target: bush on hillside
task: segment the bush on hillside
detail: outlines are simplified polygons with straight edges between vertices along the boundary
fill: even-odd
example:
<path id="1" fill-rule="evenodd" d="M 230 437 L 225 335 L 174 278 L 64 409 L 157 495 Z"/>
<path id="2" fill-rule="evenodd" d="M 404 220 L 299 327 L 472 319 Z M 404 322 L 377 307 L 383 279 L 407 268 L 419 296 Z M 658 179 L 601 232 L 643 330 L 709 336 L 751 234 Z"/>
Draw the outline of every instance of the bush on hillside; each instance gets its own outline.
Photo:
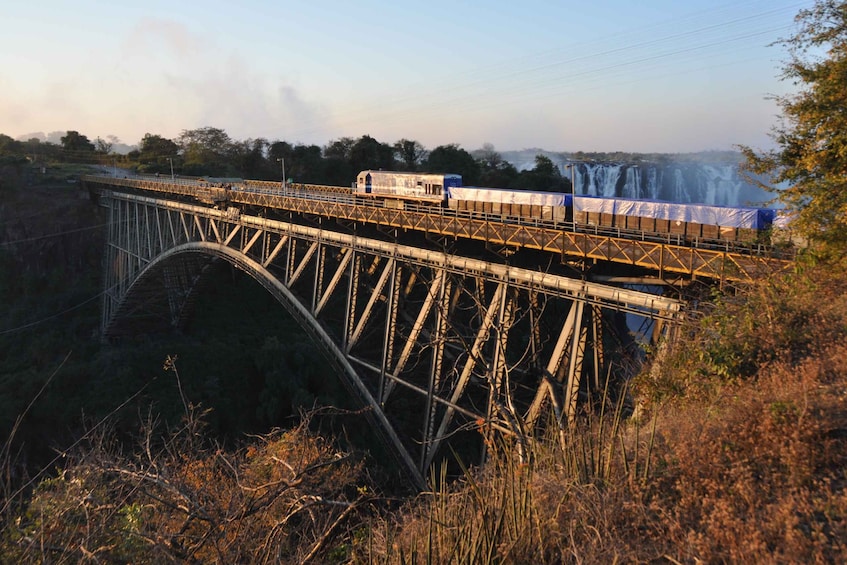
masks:
<path id="1" fill-rule="evenodd" d="M 159 437 L 152 422 L 146 423 L 137 454 L 123 455 L 107 433 L 98 430 L 90 434 L 88 446 L 69 452 L 61 470 L 39 482 L 27 501 L 14 507 L 19 498 L 8 493 L 3 508 L 4 527 L 0 541 L 0 561 L 11 563 L 103 561 L 140 563 L 187 562 L 197 563 L 290 562 L 325 561 L 332 552 L 341 552 L 337 539 L 346 537 L 347 529 L 356 524 L 364 502 L 369 496 L 361 456 L 342 452 L 308 431 L 308 417 L 299 427 L 254 438 L 248 447 L 229 452 L 207 441 L 199 409 L 188 405 L 183 426 Z"/>

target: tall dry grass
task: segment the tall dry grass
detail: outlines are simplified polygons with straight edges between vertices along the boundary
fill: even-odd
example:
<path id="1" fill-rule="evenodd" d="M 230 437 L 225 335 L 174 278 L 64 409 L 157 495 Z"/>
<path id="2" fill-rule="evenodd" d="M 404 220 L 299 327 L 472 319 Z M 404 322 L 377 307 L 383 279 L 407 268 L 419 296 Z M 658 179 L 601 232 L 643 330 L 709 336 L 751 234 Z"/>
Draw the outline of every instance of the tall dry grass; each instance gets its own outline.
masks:
<path id="1" fill-rule="evenodd" d="M 678 343 L 630 384 L 641 409 L 638 417 L 624 418 L 621 405 L 586 414 L 570 429 L 521 444 L 522 458 L 509 439 L 491 440 L 489 461 L 483 468 L 465 468 L 460 480 L 449 481 L 443 467 L 432 473 L 432 491 L 400 503 L 375 497 L 360 460 L 308 432 L 307 422 L 297 429 L 260 438 L 247 447 L 228 453 L 203 436 L 202 419 L 187 401 L 185 426 L 159 435 L 150 424 L 137 453 L 122 454 L 104 433 L 91 438 L 89 449 L 71 453 L 63 468 L 38 484 L 30 495 L 4 507 L 0 562 L 310 562 L 388 564 L 447 563 L 847 563 L 847 271 L 842 266 L 812 267 L 756 284 L 738 295 L 721 297 L 714 307 L 691 319 Z"/>
<path id="2" fill-rule="evenodd" d="M 357 525 L 371 495 L 360 454 L 342 452 L 311 431 L 308 413 L 296 428 L 255 437 L 246 447 L 227 451 L 210 439 L 204 430 L 204 412 L 184 398 L 185 416 L 179 427 L 163 430 L 152 417 L 143 423 L 138 449 L 126 454 L 105 424 L 68 453 L 58 468 L 46 472 L 30 493 L 19 492 L 4 508 L 0 525 L 0 563 L 288 563 L 327 562 L 348 535 L 349 524 Z M 173 360 L 169 358 L 165 368 L 179 378 Z"/>
<path id="3" fill-rule="evenodd" d="M 693 319 L 660 367 L 648 368 L 633 384 L 645 411 L 638 419 L 621 420 L 614 411 L 586 418 L 561 441 L 556 436 L 534 442 L 529 465 L 518 465 L 507 442 L 499 444 L 486 468 L 467 471 L 459 483 L 433 482 L 442 485 L 371 527 L 369 538 L 353 556 L 360 563 L 603 563 L 626 562 L 709 563 L 847 563 L 847 278 L 844 267 L 828 265 L 762 281 L 734 296 L 721 297 L 714 308 Z"/>

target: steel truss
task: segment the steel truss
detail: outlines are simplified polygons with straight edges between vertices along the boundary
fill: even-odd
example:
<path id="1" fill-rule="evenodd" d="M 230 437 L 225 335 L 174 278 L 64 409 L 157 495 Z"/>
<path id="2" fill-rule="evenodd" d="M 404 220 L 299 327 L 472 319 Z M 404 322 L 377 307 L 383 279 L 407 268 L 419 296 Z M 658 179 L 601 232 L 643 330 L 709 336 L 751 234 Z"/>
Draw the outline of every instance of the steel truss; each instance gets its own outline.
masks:
<path id="1" fill-rule="evenodd" d="M 321 346 L 352 392 L 367 406 L 374 425 L 420 487 L 424 486 L 423 476 L 450 437 L 478 438 L 481 429 L 524 434 L 549 421 L 549 409 L 562 427 L 575 418 L 580 397 L 603 386 L 608 369 L 603 353 L 603 313 L 612 310 L 668 321 L 676 320 L 681 303 L 661 296 L 342 233 L 201 206 L 120 193 L 108 193 L 102 201 L 110 208 L 102 330 L 106 339 L 141 330 L 181 325 L 212 261 L 223 259 L 248 273 L 264 286 Z"/>

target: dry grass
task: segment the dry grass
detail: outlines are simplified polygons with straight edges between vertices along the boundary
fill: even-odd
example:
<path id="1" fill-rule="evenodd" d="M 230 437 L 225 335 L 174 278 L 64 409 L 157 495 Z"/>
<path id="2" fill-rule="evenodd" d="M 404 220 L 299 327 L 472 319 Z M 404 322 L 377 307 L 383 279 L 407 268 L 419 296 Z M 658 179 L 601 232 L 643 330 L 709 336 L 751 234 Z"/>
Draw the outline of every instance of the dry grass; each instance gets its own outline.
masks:
<path id="1" fill-rule="evenodd" d="M 755 284 L 745 294 L 723 299 L 715 309 L 691 324 L 682 347 L 672 350 L 663 365 L 645 373 L 636 384 L 647 411 L 639 419 L 622 422 L 608 415 L 572 430 L 566 442 L 542 441 L 535 444 L 531 466 L 517 466 L 504 445 L 484 470 L 467 473 L 462 483 L 421 497 L 403 512 L 374 526 L 368 547 L 358 561 L 369 563 L 579 563 L 647 562 L 688 563 L 847 563 L 847 283 L 843 268 L 829 266 Z"/>
<path id="2" fill-rule="evenodd" d="M 185 427 L 166 435 L 164 443 L 156 439 L 153 426 L 147 426 L 141 453 L 125 458 L 106 440 L 107 434 L 100 435 L 86 448 L 69 455 L 71 460 L 56 476 L 42 480 L 14 519 L 7 520 L 0 541 L 0 563 L 66 563 L 89 562 L 146 563 L 188 562 L 193 563 L 290 563 L 323 562 L 335 549 L 339 539 L 347 537 L 347 525 L 359 523 L 360 505 L 369 498 L 368 491 L 357 491 L 364 464 L 358 458 L 336 451 L 330 444 L 308 432 L 308 420 L 295 429 L 259 437 L 247 448 L 230 453 L 203 443 L 202 424 L 191 406 Z"/>
<path id="3" fill-rule="evenodd" d="M 660 428 L 666 440 L 650 480 L 642 490 L 645 502 L 663 518 L 663 537 L 673 541 L 675 558 L 680 561 L 735 562 L 843 562 L 847 557 L 847 492 L 845 486 L 847 463 L 847 362 L 847 345 L 834 344 L 797 364 L 777 362 L 760 371 L 755 382 L 728 385 L 709 404 L 685 406 L 685 410 L 662 414 Z"/>
<path id="4" fill-rule="evenodd" d="M 523 465 L 506 439 L 492 445 L 488 465 L 481 469 L 466 469 L 461 481 L 448 482 L 443 471 L 432 477 L 433 490 L 377 517 L 361 505 L 372 492 L 360 488 L 361 464 L 301 429 L 259 439 L 250 447 L 233 454 L 203 446 L 195 419 L 159 447 L 125 459 L 100 442 L 54 478 L 43 482 L 7 524 L 0 542 L 0 560 L 49 561 L 113 560 L 120 562 L 344 562 L 378 564 L 449 563 L 847 563 L 847 269 L 829 266 L 765 281 L 736 296 L 726 298 L 687 328 L 683 343 L 635 381 L 634 388 L 644 409 L 638 418 L 622 419 L 617 409 L 587 416 L 565 434 L 535 440 Z"/>

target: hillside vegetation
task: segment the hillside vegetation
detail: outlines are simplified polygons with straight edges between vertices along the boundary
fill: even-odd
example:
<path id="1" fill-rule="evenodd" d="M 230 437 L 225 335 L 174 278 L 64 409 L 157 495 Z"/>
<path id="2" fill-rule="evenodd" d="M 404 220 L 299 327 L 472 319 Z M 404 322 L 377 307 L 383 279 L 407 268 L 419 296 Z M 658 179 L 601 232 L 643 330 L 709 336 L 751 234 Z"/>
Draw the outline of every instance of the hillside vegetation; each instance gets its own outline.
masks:
<path id="1" fill-rule="evenodd" d="M 0 553 L 7 562 L 75 562 L 85 559 L 136 563 L 183 562 L 525 563 L 694 562 L 844 562 L 847 558 L 847 269 L 840 265 L 798 267 L 798 272 L 762 281 L 692 317 L 664 355 L 633 382 L 632 392 L 640 404 L 636 417 L 623 420 L 616 406 L 583 417 L 576 429 L 537 440 L 529 463 L 520 463 L 505 439 L 493 446 L 489 464 L 450 483 L 436 471 L 432 478 L 433 492 L 402 499 L 388 498 L 366 471 L 366 454 L 341 450 L 309 431 L 308 418 L 297 429 L 255 437 L 236 449 L 220 448 L 204 430 L 202 410 L 183 397 L 184 422 L 167 430 L 152 420 L 143 421 L 137 449 L 121 450 L 104 427 L 93 429 L 66 457 L 63 466 L 38 483 L 29 495 L 5 492 Z M 169 359 L 166 368 L 178 381 L 178 367 Z"/>
<path id="2" fill-rule="evenodd" d="M 633 386 L 643 407 L 638 417 L 622 423 L 611 414 L 589 418 L 562 440 L 538 443 L 533 464 L 521 467 L 505 448 L 481 474 L 469 474 L 462 486 L 423 497 L 395 522 L 382 527 L 377 552 L 368 553 L 366 561 L 389 562 L 440 562 L 523 563 L 702 562 L 783 563 L 844 562 L 847 558 L 847 402 L 847 279 L 843 265 L 824 268 L 812 266 L 796 274 L 760 282 L 688 324 L 661 364 L 646 368 Z"/>

